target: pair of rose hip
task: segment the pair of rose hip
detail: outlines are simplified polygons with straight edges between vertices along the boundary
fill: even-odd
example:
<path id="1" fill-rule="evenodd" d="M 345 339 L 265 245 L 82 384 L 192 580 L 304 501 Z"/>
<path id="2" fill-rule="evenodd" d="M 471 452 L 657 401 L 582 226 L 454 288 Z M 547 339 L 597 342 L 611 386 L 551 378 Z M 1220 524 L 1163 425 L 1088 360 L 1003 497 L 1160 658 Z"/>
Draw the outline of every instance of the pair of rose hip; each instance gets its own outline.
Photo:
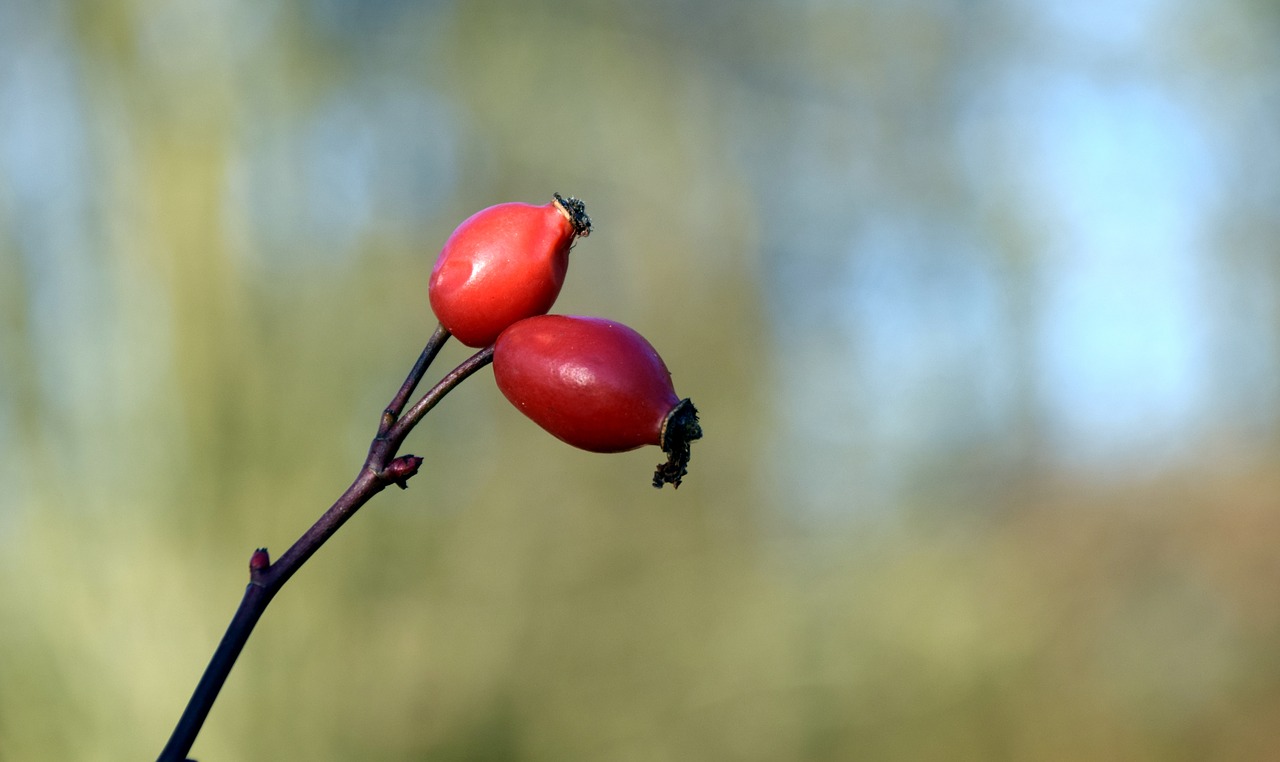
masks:
<path id="1" fill-rule="evenodd" d="M 163 762 L 185 760 L 234 663 L 268 604 L 305 561 L 367 501 L 390 483 L 404 488 L 423 462 L 421 456 L 395 456 L 404 438 L 438 400 L 481 367 L 492 362 L 498 388 L 519 410 L 559 439 L 590 452 L 622 452 L 653 443 L 666 451 L 669 461 L 658 466 L 652 483 L 679 485 L 687 471 L 689 443 L 702 435 L 693 403 L 676 397 L 667 368 L 652 346 L 634 330 L 616 322 L 595 318 L 547 314 L 562 288 L 572 244 L 592 230 L 582 202 L 559 197 L 545 206 L 510 203 L 484 209 L 463 222 L 449 237 L 431 274 L 430 302 L 440 324 L 402 387 L 384 412 L 360 475 L 316 523 L 273 564 L 265 548 L 255 551 L 250 558 L 250 585 L 160 757 Z M 405 412 L 404 405 L 442 344 L 451 335 L 480 351 L 454 369 Z"/>
<path id="2" fill-rule="evenodd" d="M 584 450 L 606 453 L 629 451 L 645 445 L 659 445 L 669 460 L 658 466 L 653 481 L 655 488 L 671 482 L 677 488 L 688 469 L 689 443 L 702 435 L 693 403 L 675 394 L 669 371 L 656 351 L 640 334 L 623 324 L 599 318 L 548 314 L 562 288 L 573 243 L 592 232 L 591 222 L 581 201 L 555 194 L 553 202 L 540 206 L 512 202 L 489 207 L 468 218 L 448 237 L 431 275 L 429 292 L 432 309 L 443 327 L 464 344 L 473 347 L 493 346 L 493 369 L 498 388 L 516 408 L 558 439 Z"/>

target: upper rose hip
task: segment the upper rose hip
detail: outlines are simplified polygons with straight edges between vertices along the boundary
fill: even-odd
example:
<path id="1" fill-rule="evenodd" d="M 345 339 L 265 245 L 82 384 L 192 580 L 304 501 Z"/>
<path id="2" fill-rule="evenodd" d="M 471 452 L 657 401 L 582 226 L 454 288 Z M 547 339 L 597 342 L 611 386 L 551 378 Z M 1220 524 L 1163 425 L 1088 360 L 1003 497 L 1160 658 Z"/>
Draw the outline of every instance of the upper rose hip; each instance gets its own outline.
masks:
<path id="1" fill-rule="evenodd" d="M 462 343 L 474 347 L 488 346 L 508 326 L 521 319 L 546 313 L 553 305 L 564 282 L 570 248 L 576 239 L 591 233 L 591 222 L 581 201 L 555 194 L 553 202 L 540 206 L 521 203 L 506 203 L 486 208 L 466 219 L 447 239 L 433 269 L 429 287 L 430 305 L 441 324 Z"/>
<path id="2" fill-rule="evenodd" d="M 494 377 L 501 392 L 523 413 L 560 440 L 584 450 L 607 453 L 631 450 L 646 445 L 658 445 L 669 455 L 669 461 L 659 467 L 653 481 L 656 487 L 668 482 L 678 486 L 688 467 L 689 442 L 702 436 L 693 404 L 676 396 L 669 371 L 656 351 L 639 333 L 622 324 L 599 318 L 544 314 L 519 321 L 505 330 L 496 341 L 493 358 Z"/>

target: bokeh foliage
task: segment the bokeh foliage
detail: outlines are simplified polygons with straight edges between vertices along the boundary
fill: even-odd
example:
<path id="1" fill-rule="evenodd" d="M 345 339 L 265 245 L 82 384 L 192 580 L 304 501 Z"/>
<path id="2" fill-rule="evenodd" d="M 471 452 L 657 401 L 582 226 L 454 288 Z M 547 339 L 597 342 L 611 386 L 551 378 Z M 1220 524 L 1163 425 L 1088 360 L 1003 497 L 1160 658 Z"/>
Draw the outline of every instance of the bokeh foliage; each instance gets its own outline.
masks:
<path id="1" fill-rule="evenodd" d="M 427 462 L 409 490 L 380 495 L 272 603 L 193 750 L 200 760 L 304 759 L 567 760 L 1273 759 L 1280 751 L 1280 580 L 1276 460 L 1275 163 L 1276 102 L 1249 98 L 1277 88 L 1274 4 L 1228 2 L 1229 12 L 1170 9 L 1136 61 L 1107 56 L 1107 39 L 1062 38 L 1032 8 L 1013 3 L 590 2 L 9 2 L 0 9 L 0 587 L 0 760 L 145 758 L 158 752 L 237 602 L 253 547 L 282 551 L 354 477 L 381 410 L 434 326 L 424 288 L 438 245 L 461 218 L 488 203 L 569 193 L 585 198 L 598 231 L 578 246 L 558 311 L 611 316 L 637 328 L 659 348 L 708 430 L 679 492 L 647 487 L 656 450 L 603 458 L 557 444 L 510 409 L 483 372 L 447 399 L 407 444 Z M 1062 267 L 1060 207 L 1029 192 L 1023 169 L 1054 149 L 1026 138 L 1000 84 L 1079 57 L 1086 78 L 1147 77 L 1181 93 L 1215 145 L 1221 189 L 1200 239 L 1212 323 L 1197 328 L 1209 385 L 1195 428 L 1150 422 L 1158 438 L 1184 444 L 1153 462 L 1160 440 L 1077 460 L 1042 364 L 1046 266 Z"/>

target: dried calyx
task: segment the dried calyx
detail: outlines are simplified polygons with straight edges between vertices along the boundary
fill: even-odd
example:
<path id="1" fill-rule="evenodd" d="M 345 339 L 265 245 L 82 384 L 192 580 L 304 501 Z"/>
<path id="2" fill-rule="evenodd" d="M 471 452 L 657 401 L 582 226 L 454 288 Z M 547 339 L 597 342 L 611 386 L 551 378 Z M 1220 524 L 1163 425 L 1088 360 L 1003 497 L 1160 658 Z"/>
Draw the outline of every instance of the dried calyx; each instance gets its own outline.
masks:
<path id="1" fill-rule="evenodd" d="M 702 430 L 697 417 L 697 410 L 689 398 L 680 401 L 671 411 L 664 422 L 661 435 L 661 448 L 668 456 L 668 461 L 657 466 L 653 479 L 653 486 L 658 489 L 670 482 L 677 489 L 688 471 L 687 467 L 691 456 L 690 443 L 702 437 Z"/>
<path id="2" fill-rule="evenodd" d="M 576 237 L 587 237 L 592 231 L 592 225 L 590 217 L 586 213 L 585 204 L 580 200 L 574 197 L 565 198 L 558 193 L 554 193 L 553 197 L 556 204 L 568 218 L 574 229 Z"/>

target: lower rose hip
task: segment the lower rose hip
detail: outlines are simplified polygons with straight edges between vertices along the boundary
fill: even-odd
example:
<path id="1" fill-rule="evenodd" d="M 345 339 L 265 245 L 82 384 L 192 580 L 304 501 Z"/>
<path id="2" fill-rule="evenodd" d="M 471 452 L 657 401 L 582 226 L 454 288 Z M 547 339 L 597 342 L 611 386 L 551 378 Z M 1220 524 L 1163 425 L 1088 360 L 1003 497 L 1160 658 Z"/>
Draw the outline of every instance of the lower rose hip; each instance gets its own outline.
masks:
<path id="1" fill-rule="evenodd" d="M 702 436 L 696 410 L 690 400 L 677 397 L 667 368 L 653 347 L 638 333 L 623 324 L 598 318 L 544 314 L 522 320 L 505 329 L 495 343 L 493 366 L 498 388 L 519 410 L 551 434 L 569 444 L 589 451 L 606 453 L 627 451 L 646 445 L 660 445 L 670 460 L 659 466 L 653 480 L 657 488 L 668 482 L 678 487 L 687 470 L 690 442 Z"/>

